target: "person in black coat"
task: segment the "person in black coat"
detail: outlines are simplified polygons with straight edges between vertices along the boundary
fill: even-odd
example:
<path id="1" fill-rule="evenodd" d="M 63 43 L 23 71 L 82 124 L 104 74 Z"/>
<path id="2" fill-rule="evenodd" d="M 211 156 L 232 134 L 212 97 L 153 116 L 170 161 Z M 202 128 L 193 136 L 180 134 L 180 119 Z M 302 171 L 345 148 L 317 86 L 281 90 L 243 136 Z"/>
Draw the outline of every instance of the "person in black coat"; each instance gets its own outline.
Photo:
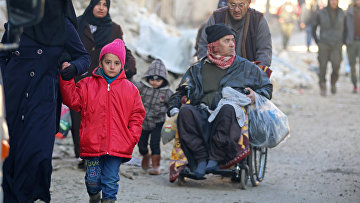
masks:
<path id="1" fill-rule="evenodd" d="M 12 52 L 0 52 L 0 65 L 3 77 L 6 109 L 6 118 L 8 125 L 10 141 L 10 153 L 3 166 L 3 178 L 4 202 L 33 202 L 39 199 L 45 202 L 50 202 L 50 187 L 52 168 L 51 161 L 58 121 L 58 106 L 61 105 L 59 91 L 59 59 L 65 48 L 73 56 L 73 60 L 68 62 L 72 65 L 67 70 L 61 72 L 63 78 L 72 79 L 75 75 L 84 73 L 90 64 L 90 58 L 83 45 L 76 31 L 76 16 L 71 0 L 46 0 L 44 16 L 41 22 L 31 27 L 26 27 L 20 38 L 19 48 Z M 1 42 L 6 42 L 6 31 Z"/>

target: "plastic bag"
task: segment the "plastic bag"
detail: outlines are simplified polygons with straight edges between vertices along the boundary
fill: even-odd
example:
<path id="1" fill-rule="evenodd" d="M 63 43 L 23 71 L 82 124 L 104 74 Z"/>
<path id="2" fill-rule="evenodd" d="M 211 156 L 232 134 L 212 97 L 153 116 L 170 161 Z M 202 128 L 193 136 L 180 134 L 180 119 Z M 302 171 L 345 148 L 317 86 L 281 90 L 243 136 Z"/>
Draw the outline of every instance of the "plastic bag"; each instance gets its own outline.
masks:
<path id="1" fill-rule="evenodd" d="M 66 137 L 67 137 L 69 130 L 70 132 L 71 126 L 71 121 L 70 110 L 66 105 L 62 104 L 61 111 L 61 116 L 60 120 L 59 131 L 56 135 L 57 138 L 62 139 Z"/>
<path id="2" fill-rule="evenodd" d="M 161 132 L 162 141 L 164 145 L 168 143 L 175 138 L 175 136 L 177 132 L 177 120 L 178 114 L 175 115 L 175 116 L 167 118 L 164 124 L 163 125 Z"/>
<path id="3" fill-rule="evenodd" d="M 276 146 L 288 136 L 290 132 L 289 122 L 287 116 L 282 112 L 269 100 L 265 97 L 256 93 L 255 94 L 256 103 L 248 106 L 247 112 L 249 117 L 249 132 L 250 142 L 253 146 L 262 147 L 272 148 Z"/>

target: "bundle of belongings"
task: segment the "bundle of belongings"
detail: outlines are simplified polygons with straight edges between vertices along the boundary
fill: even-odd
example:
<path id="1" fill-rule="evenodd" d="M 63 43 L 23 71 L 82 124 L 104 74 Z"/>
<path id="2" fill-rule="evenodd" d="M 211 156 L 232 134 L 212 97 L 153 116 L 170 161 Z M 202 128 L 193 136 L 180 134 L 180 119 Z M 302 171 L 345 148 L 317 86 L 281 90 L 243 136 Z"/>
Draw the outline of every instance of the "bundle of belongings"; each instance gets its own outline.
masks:
<path id="1" fill-rule="evenodd" d="M 250 142 L 252 146 L 261 147 L 272 148 L 276 146 L 281 142 L 289 135 L 290 131 L 289 122 L 287 116 L 282 112 L 269 100 L 263 96 L 255 93 L 256 103 L 248 106 L 249 126 Z"/>

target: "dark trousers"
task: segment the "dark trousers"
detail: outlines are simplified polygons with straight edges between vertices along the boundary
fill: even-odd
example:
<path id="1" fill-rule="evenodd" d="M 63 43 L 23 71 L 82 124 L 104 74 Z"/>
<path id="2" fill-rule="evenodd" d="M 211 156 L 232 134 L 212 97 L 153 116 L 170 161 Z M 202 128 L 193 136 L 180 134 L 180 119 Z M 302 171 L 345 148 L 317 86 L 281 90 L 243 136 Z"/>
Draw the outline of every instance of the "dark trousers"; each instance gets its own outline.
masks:
<path id="1" fill-rule="evenodd" d="M 234 108 L 230 105 L 224 105 L 221 109 L 213 122 L 211 134 L 211 141 L 210 139 L 211 146 L 210 155 L 209 159 L 221 162 L 227 162 L 233 159 L 237 155 L 238 147 L 238 142 L 240 138 L 241 134 L 241 128 L 238 123 L 236 118 L 236 114 Z"/>
<path id="2" fill-rule="evenodd" d="M 357 88 L 358 76 L 359 78 L 356 67 L 356 63 L 357 59 L 360 59 L 360 40 L 354 40 L 352 44 L 347 45 L 347 49 L 348 57 L 349 64 L 351 68 L 351 80 L 355 88 L 356 86 Z"/>
<path id="3" fill-rule="evenodd" d="M 165 122 L 160 122 L 162 123 L 157 123 L 155 128 L 151 130 L 143 130 L 138 144 L 140 154 L 143 155 L 149 154 L 148 153 L 148 143 L 150 135 L 151 135 L 150 142 L 150 147 L 152 155 L 160 155 L 160 148 L 161 130 L 164 123 Z"/>
<path id="4" fill-rule="evenodd" d="M 78 158 L 80 157 L 80 141 L 79 132 L 81 120 L 81 116 L 79 112 L 73 111 L 75 110 L 70 109 L 70 112 L 72 124 L 71 131 L 73 140 L 74 148 L 75 157 Z"/>
<path id="5" fill-rule="evenodd" d="M 306 44 L 308 48 L 311 44 L 311 38 L 312 40 L 311 36 L 312 38 L 311 32 L 312 34 L 312 26 L 311 24 L 307 24 L 306 27 Z"/>
<path id="6" fill-rule="evenodd" d="M 197 162 L 210 159 L 220 162 L 224 162 L 232 160 L 236 156 L 238 148 L 237 144 L 241 134 L 241 129 L 237 121 L 234 108 L 230 105 L 224 105 L 219 112 L 214 121 L 210 124 L 207 120 L 210 114 L 206 111 L 190 105 L 184 105 L 180 110 L 178 117 L 178 127 L 180 139 L 186 154 L 189 160 L 186 150 L 190 153 L 192 158 Z"/>
<path id="7" fill-rule="evenodd" d="M 197 163 L 201 161 L 206 161 L 210 155 L 208 154 L 209 148 L 210 128 L 211 124 L 207 120 L 209 116 L 208 112 L 202 109 L 196 107 L 192 105 L 183 105 L 180 110 L 178 117 L 177 124 L 179 135 L 183 150 L 190 162 L 193 158 Z"/>
<path id="8" fill-rule="evenodd" d="M 324 84 L 326 84 L 326 81 L 327 65 L 330 60 L 332 66 L 331 81 L 331 85 L 335 85 L 339 77 L 340 63 L 341 65 L 342 57 L 342 44 L 340 43 L 334 45 L 330 45 L 323 43 L 319 43 L 318 46 L 319 47 L 318 58 L 320 67 L 319 68 L 319 80 L 320 86 Z"/>

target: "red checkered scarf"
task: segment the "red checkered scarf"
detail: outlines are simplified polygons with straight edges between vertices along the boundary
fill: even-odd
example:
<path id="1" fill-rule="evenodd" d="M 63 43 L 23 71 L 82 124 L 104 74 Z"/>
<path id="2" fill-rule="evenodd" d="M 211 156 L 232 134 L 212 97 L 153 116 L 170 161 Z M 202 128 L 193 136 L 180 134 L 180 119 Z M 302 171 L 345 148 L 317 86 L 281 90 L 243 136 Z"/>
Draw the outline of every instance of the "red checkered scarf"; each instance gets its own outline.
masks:
<path id="1" fill-rule="evenodd" d="M 207 55 L 208 59 L 221 69 L 225 69 L 229 67 L 233 64 L 233 62 L 235 59 L 235 50 L 234 53 L 232 56 L 221 56 L 217 54 L 219 51 L 219 47 L 220 41 L 218 40 L 207 45 Z"/>

